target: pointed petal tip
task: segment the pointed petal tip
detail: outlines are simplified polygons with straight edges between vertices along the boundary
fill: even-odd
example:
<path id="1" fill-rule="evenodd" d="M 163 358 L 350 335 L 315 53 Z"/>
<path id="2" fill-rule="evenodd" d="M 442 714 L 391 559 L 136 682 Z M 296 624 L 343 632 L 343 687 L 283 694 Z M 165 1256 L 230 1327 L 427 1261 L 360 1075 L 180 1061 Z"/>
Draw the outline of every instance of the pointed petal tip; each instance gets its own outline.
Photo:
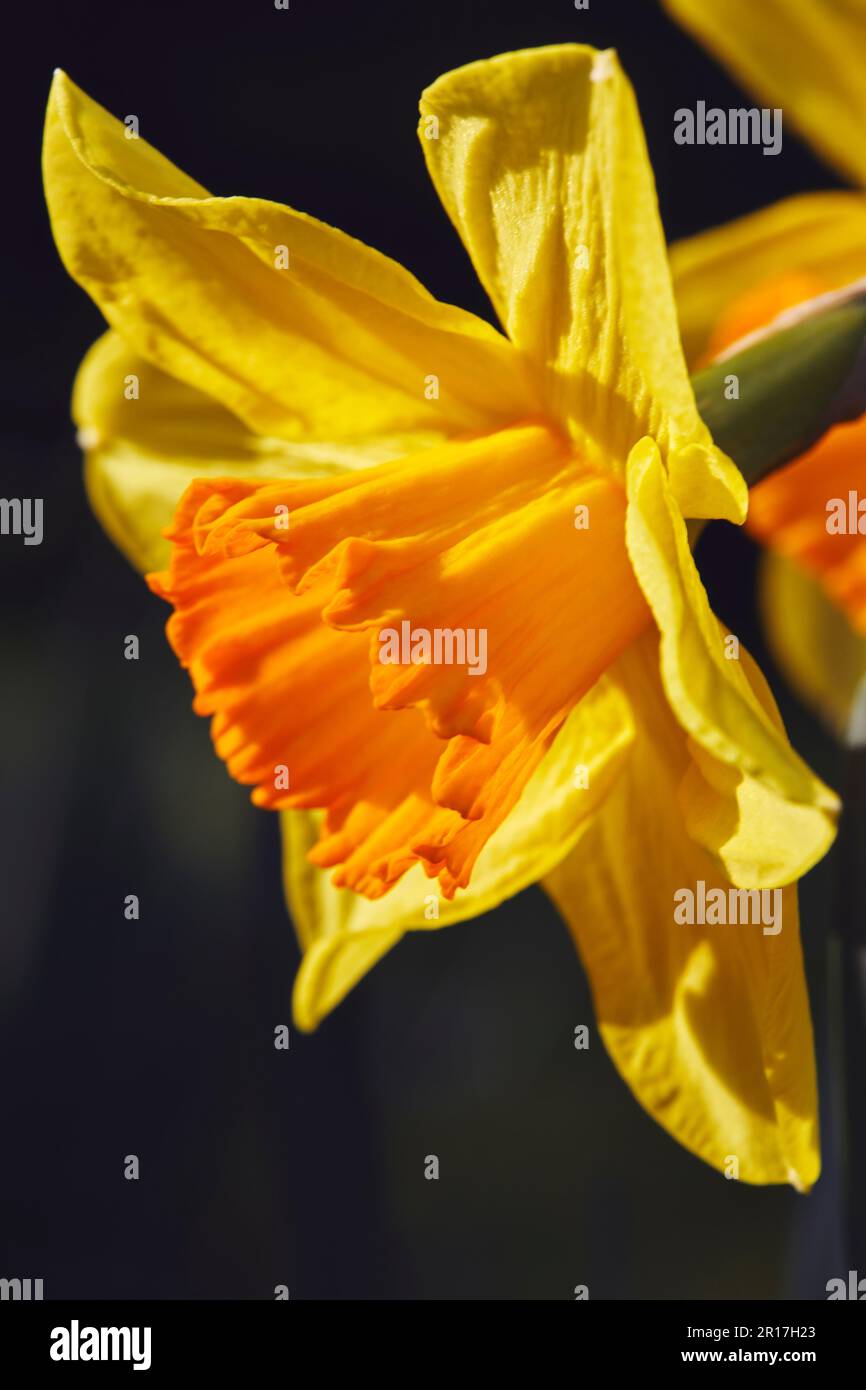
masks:
<path id="1" fill-rule="evenodd" d="M 787 1170 L 788 1181 L 792 1188 L 800 1195 L 806 1195 L 810 1192 L 812 1184 L 806 1181 L 797 1170 L 790 1166 Z"/>
<path id="2" fill-rule="evenodd" d="M 589 78 L 590 82 L 600 82 L 608 80 L 615 75 L 617 63 L 617 50 L 611 47 L 597 52 L 590 71 Z"/>
<path id="3" fill-rule="evenodd" d="M 100 432 L 96 427 L 90 426 L 83 426 L 76 431 L 75 438 L 76 443 L 80 449 L 86 452 L 98 448 L 102 440 L 102 436 Z"/>

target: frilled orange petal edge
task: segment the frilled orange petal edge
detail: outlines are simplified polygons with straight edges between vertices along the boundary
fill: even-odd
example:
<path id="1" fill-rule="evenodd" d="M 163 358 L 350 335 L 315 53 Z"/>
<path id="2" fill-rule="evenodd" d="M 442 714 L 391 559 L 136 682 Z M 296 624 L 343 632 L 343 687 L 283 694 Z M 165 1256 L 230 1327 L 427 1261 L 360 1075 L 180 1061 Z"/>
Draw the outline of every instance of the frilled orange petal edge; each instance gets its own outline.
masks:
<path id="1" fill-rule="evenodd" d="M 564 441 L 546 426 L 530 423 L 465 442 L 450 443 L 406 459 L 323 480 L 195 481 L 184 495 L 173 524 L 171 566 L 148 581 L 176 609 L 167 626 L 170 642 L 196 687 L 195 710 L 211 717 L 215 748 L 236 780 L 254 787 L 253 802 L 270 809 L 321 808 L 327 813 L 312 862 L 333 869 L 333 883 L 377 899 L 418 860 L 448 898 L 467 885 L 480 850 L 511 810 L 569 712 L 622 650 L 652 622 L 627 556 L 624 532 L 626 498 L 619 482 L 584 468 Z"/>

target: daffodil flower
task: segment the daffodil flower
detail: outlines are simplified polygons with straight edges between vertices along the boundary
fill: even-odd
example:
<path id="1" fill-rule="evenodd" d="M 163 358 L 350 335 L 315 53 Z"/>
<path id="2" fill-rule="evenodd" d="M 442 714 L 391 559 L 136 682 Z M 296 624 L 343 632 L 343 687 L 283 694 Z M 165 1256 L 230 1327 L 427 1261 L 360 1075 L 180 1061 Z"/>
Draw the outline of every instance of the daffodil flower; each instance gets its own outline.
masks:
<path id="1" fill-rule="evenodd" d="M 569 45 L 508 54 L 445 74 L 422 94 L 420 136 L 430 175 L 506 331 L 437 301 L 402 267 L 311 217 L 260 199 L 213 197 L 58 75 L 49 100 L 44 175 L 55 238 L 68 271 L 95 299 L 112 328 L 83 361 L 73 407 L 87 455 L 87 488 L 106 529 L 175 609 L 167 628 L 221 756 L 258 805 L 283 812 L 287 893 L 304 952 L 293 998 L 297 1024 L 311 1029 L 404 933 L 468 919 L 539 879 L 559 906 L 589 970 L 601 1034 L 619 1070 L 648 1112 L 695 1155 L 750 1182 L 811 1185 L 819 1169 L 813 1048 L 793 885 L 831 844 L 838 801 L 791 749 L 763 677 L 713 616 L 691 554 L 687 519 L 744 520 L 747 487 L 700 420 L 683 357 L 654 185 L 634 96 L 613 52 Z M 675 924 L 675 894 L 781 889 L 785 928 Z M 485 630 L 487 669 L 377 659 L 384 630 Z"/>
<path id="2" fill-rule="evenodd" d="M 784 115 L 830 164 L 864 191 L 802 194 L 673 246 L 674 282 L 687 354 L 693 362 L 709 358 L 792 307 L 866 276 L 866 0 L 824 0 L 819 4 L 769 0 L 663 0 L 669 12 L 717 54 L 762 102 L 783 108 Z M 855 693 L 866 672 L 866 547 L 859 529 L 828 527 L 828 503 L 866 497 L 866 419 L 833 428 L 819 444 L 751 490 L 748 530 L 768 549 L 761 570 L 762 608 L 773 651 L 796 690 L 839 731 L 847 725 Z"/>

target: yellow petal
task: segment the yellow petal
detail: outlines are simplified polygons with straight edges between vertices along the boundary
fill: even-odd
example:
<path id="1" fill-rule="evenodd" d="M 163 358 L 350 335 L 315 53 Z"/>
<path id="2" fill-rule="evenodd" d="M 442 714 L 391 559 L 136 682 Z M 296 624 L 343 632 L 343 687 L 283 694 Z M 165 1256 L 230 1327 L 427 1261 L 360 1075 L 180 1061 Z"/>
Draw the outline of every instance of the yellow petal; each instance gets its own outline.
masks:
<path id="1" fill-rule="evenodd" d="M 689 515 L 744 518 L 745 489 L 731 462 L 716 451 L 697 412 L 680 345 L 666 252 L 651 168 L 633 92 L 613 51 L 566 45 L 524 51 L 470 64 L 438 79 L 422 96 L 419 133 L 431 176 L 510 338 L 542 370 L 546 407 L 569 428 L 590 461 L 622 472 L 629 449 L 643 434 L 656 437 L 667 461 L 681 454 L 675 487 Z"/>
<path id="2" fill-rule="evenodd" d="M 765 801 L 756 789 L 743 788 L 728 826 L 717 822 L 714 833 L 735 839 L 728 868 L 733 873 L 750 845 L 753 877 L 739 886 L 791 883 L 825 854 L 834 836 L 838 800 L 796 755 L 768 709 L 756 697 L 738 659 L 727 659 L 723 630 L 713 614 L 690 551 L 685 524 L 679 514 L 655 444 L 648 439 L 634 448 L 629 463 L 627 541 L 635 571 L 661 632 L 660 661 L 663 684 L 677 720 L 699 747 L 733 772 L 737 781 L 753 778 L 764 792 L 798 809 L 787 828 L 796 823 L 798 833 L 780 844 L 764 817 Z"/>
<path id="3" fill-rule="evenodd" d="M 714 858 L 690 838 L 680 809 L 679 786 L 691 769 L 686 738 L 671 712 L 661 687 L 651 637 L 628 651 L 613 672 L 631 699 L 637 732 L 622 772 L 599 813 L 586 822 L 574 850 L 544 882 L 571 929 L 589 976 L 601 1035 L 614 1063 L 640 1103 L 678 1142 L 715 1168 L 748 1183 L 789 1183 L 806 1191 L 819 1173 L 816 1082 L 810 1017 L 799 942 L 796 888 L 781 889 L 782 930 L 766 936 L 754 916 L 735 925 L 684 925 L 674 921 L 675 892 L 731 887 Z M 773 904 L 768 898 L 763 923 L 771 919 Z"/>
<path id="4" fill-rule="evenodd" d="M 571 848 L 585 819 L 593 814 L 613 784 L 632 735 L 629 707 L 617 688 L 602 680 L 575 709 L 531 780 L 514 810 L 481 852 L 468 888 L 451 900 L 440 898 L 417 864 L 384 897 L 374 901 L 332 886 L 329 874 L 307 863 L 305 855 L 314 846 L 318 833 L 316 818 L 293 811 L 282 812 L 286 895 L 304 953 L 294 992 L 294 1011 L 297 1027 L 312 1030 L 407 929 L 434 929 L 480 915 L 544 876 Z"/>
<path id="5" fill-rule="evenodd" d="M 192 479 L 214 477 L 328 476 L 344 469 L 370 466 L 439 443 L 442 436 L 432 431 L 352 441 L 289 442 L 253 433 L 241 420 L 209 396 L 155 368 L 131 349 L 113 329 L 97 341 L 85 357 L 76 378 L 72 410 L 85 456 L 85 479 L 92 507 L 109 536 L 140 571 L 160 569 L 168 563 L 170 545 L 163 535 L 184 492 Z"/>
<path id="6" fill-rule="evenodd" d="M 866 674 L 866 639 L 854 630 L 841 610 L 829 600 L 822 586 L 799 565 L 776 553 L 770 552 L 763 557 L 760 573 L 760 600 L 765 630 L 772 653 L 791 685 L 803 701 L 826 721 L 838 736 L 847 728 L 856 689 Z"/>
<path id="7" fill-rule="evenodd" d="M 319 839 L 319 814 L 294 811 L 281 812 L 283 847 L 283 880 L 286 899 L 303 955 L 293 992 L 293 1014 L 297 1027 L 311 1032 L 381 957 L 402 938 L 405 928 L 388 926 L 381 911 L 377 915 L 380 920 L 353 926 L 353 920 L 359 912 L 372 916 L 370 909 L 382 906 L 347 890 L 338 890 L 331 885 L 329 875 L 309 863 L 307 856 Z M 419 915 L 423 915 L 423 885 L 417 885 L 421 906 Z"/>
<path id="8" fill-rule="evenodd" d="M 731 883 L 752 888 L 773 888 L 790 880 L 794 859 L 804 871 L 827 851 L 833 838 L 833 822 L 826 816 L 817 817 L 813 805 L 786 798 L 764 782 L 714 758 L 692 740 L 688 741 L 693 763 L 680 788 L 681 803 L 689 835 L 716 856 Z M 740 645 L 738 661 L 746 675 L 751 693 L 788 746 L 779 712 L 764 677 L 746 649 Z"/>
<path id="9" fill-rule="evenodd" d="M 866 3 L 862 0 L 752 0 L 662 0 L 670 14 L 723 61 L 762 105 L 784 109 L 784 120 L 792 123 L 826 160 L 860 186 L 866 185 L 866 145 L 862 136 L 866 119 Z"/>
<path id="10" fill-rule="evenodd" d="M 168 564 L 171 543 L 163 536 L 189 483 L 195 478 L 228 476 L 243 478 L 255 476 L 314 477 L 367 466 L 435 444 L 439 436 L 421 433 L 354 443 L 292 443 L 257 435 L 212 398 L 160 371 L 131 350 L 117 332 L 110 331 L 94 344 L 78 371 L 72 409 L 86 457 L 86 482 L 92 506 L 109 536 L 142 573 Z M 285 817 L 285 878 L 290 910 L 303 947 L 324 929 L 312 893 L 316 880 L 326 921 L 334 903 L 353 904 L 356 895 L 331 889 L 325 874 L 306 863 L 305 853 L 319 838 L 318 816 L 300 811 Z M 363 953 L 371 965 L 375 956 L 375 932 L 360 936 L 343 958 L 341 980 L 354 953 Z M 322 981 L 323 1013 L 335 1004 Z M 125 384 L 135 377 L 138 397 L 125 395 Z"/>
<path id="11" fill-rule="evenodd" d="M 669 252 L 683 342 L 688 360 L 693 365 L 707 349 L 711 336 L 731 303 L 759 287 L 791 282 L 793 276 L 803 277 L 803 297 L 840 287 L 866 274 L 866 197 L 858 193 L 830 192 L 796 196 L 674 244 Z"/>
<path id="12" fill-rule="evenodd" d="M 343 440 L 429 429 L 449 432 L 479 429 L 532 412 L 519 357 L 498 332 L 470 314 L 437 302 L 406 270 L 347 235 L 279 204 L 243 197 L 213 198 L 140 138 L 126 139 L 127 129 L 60 74 L 54 78 L 47 113 L 43 161 L 46 193 L 55 238 L 66 267 L 135 350 L 161 369 L 217 399 L 257 432 L 286 439 Z"/>

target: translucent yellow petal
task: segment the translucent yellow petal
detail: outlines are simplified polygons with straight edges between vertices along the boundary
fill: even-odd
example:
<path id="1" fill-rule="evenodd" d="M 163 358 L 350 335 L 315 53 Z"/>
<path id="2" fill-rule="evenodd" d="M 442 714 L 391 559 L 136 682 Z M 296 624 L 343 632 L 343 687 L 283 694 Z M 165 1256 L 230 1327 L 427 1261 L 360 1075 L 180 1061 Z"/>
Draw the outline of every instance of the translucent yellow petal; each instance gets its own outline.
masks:
<path id="1" fill-rule="evenodd" d="M 760 574 L 760 600 L 765 630 L 772 653 L 793 688 L 804 702 L 824 719 L 838 736 L 847 728 L 856 689 L 866 674 L 866 640 L 854 630 L 839 607 L 830 602 L 821 585 L 803 569 L 781 555 L 770 552 L 763 558 Z"/>
<path id="2" fill-rule="evenodd" d="M 373 903 L 348 890 L 338 890 L 330 884 L 329 875 L 311 865 L 305 856 L 314 848 L 319 836 L 319 816 L 314 813 L 287 811 L 280 814 L 283 843 L 283 877 L 286 900 L 303 955 L 293 992 L 293 1014 L 297 1027 L 311 1032 L 385 953 L 401 939 L 404 926 L 387 926 L 379 913 L 379 921 L 366 921 L 360 926 L 352 921 L 359 911 L 370 919 Z M 424 903 L 419 893 L 420 913 L 423 917 Z"/>
<path id="3" fill-rule="evenodd" d="M 617 688 L 602 680 L 573 711 L 515 808 L 481 853 L 469 887 L 450 902 L 436 894 L 434 885 L 416 864 L 385 897 L 372 901 L 332 886 L 329 874 L 309 864 L 304 857 L 316 840 L 314 818 L 283 812 L 284 872 L 287 898 L 304 953 L 294 992 L 295 1021 L 300 1028 L 311 1030 L 406 930 L 438 928 L 482 914 L 542 877 L 570 850 L 585 819 L 592 815 L 612 787 L 632 735 L 629 705 Z"/>
<path id="4" fill-rule="evenodd" d="M 629 448 L 644 435 L 656 437 L 667 461 L 680 454 L 675 487 L 690 515 L 744 517 L 746 489 L 730 461 L 716 452 L 697 411 L 680 344 L 666 252 L 651 168 L 633 92 L 613 51 L 566 45 L 523 51 L 472 64 L 442 76 L 422 94 L 419 133 L 431 176 L 510 338 L 542 371 L 546 407 L 569 428 L 590 460 L 623 472 Z"/>
<path id="5" fill-rule="evenodd" d="M 815 1071 L 810 1015 L 799 942 L 796 887 L 781 890 L 781 931 L 765 936 L 762 923 L 771 923 L 777 903 L 768 898 L 764 917 L 757 912 L 733 925 L 688 925 L 675 921 L 675 892 L 731 888 L 715 859 L 689 837 L 679 801 L 680 780 L 691 770 L 686 737 L 674 718 L 660 684 L 652 639 L 645 639 L 622 658 L 613 672 L 632 701 L 637 735 L 616 784 L 598 814 L 585 822 L 575 848 L 544 883 L 567 921 L 589 975 L 601 1035 L 616 1066 L 639 1102 L 678 1142 L 718 1170 L 752 1184 L 786 1183 L 807 1191 L 820 1169 Z"/>
<path id="6" fill-rule="evenodd" d="M 64 74 L 57 74 L 51 90 L 46 121 L 43 162 L 46 195 L 55 238 L 66 267 L 140 356 L 224 404 L 257 432 L 292 440 L 343 440 L 429 429 L 448 432 L 482 429 L 532 412 L 519 356 L 498 332 L 470 314 L 437 302 L 405 269 L 345 234 L 281 205 L 245 197 L 214 198 L 180 171 L 81 92 Z"/>
<path id="7" fill-rule="evenodd" d="M 712 612 L 689 548 L 686 527 L 676 507 L 656 446 L 648 439 L 634 448 L 629 463 L 627 541 L 634 569 L 661 632 L 660 663 L 663 684 L 677 721 L 698 746 L 731 771 L 737 788 L 743 779 L 754 779 L 762 790 L 745 785 L 735 798 L 728 796 L 728 823 L 705 814 L 703 834 L 712 824 L 716 851 L 731 840 L 729 872 L 742 872 L 744 851 L 748 851 L 751 878 L 740 885 L 749 888 L 765 882 L 788 883 L 800 876 L 825 853 L 834 836 L 838 799 L 792 750 L 782 729 L 754 693 L 739 660 L 726 657 L 725 633 Z M 765 819 L 768 795 L 797 809 L 785 822 L 791 835 L 782 841 Z"/>
<path id="8" fill-rule="evenodd" d="M 827 161 L 860 186 L 866 185 L 866 145 L 862 136 L 866 119 L 866 0 L 756 0 L 662 0 L 670 14 L 725 63 L 760 104 L 783 109 L 785 122 L 790 121 Z"/>
<path id="9" fill-rule="evenodd" d="M 787 798 L 756 778 L 714 758 L 691 739 L 688 744 L 694 761 L 680 789 L 681 803 L 690 836 L 718 857 L 727 878 L 736 885 L 762 889 L 775 887 L 790 880 L 793 861 L 801 864 L 801 873 L 824 854 L 833 840 L 833 823 L 827 816 L 816 817 L 814 806 Z M 737 659 L 745 672 L 753 695 L 784 739 L 784 730 L 775 702 L 759 668 L 742 645 Z"/>
<path id="10" fill-rule="evenodd" d="M 117 333 L 109 330 L 91 349 L 80 366 L 73 397 L 73 412 L 85 458 L 86 485 L 93 509 L 109 536 L 141 572 L 157 570 L 167 565 L 169 546 L 162 533 L 171 520 L 180 497 L 193 479 L 207 477 L 318 476 L 398 458 L 441 441 L 441 436 L 431 431 L 359 441 L 288 442 L 253 433 L 242 421 L 209 396 L 159 370 L 130 349 Z"/>
<path id="11" fill-rule="evenodd" d="M 813 293 L 838 288 L 866 274 L 866 197 L 859 193 L 831 192 L 797 196 L 674 244 L 669 252 L 684 348 L 692 365 L 704 354 L 713 332 L 731 302 L 754 289 L 800 276 Z"/>

